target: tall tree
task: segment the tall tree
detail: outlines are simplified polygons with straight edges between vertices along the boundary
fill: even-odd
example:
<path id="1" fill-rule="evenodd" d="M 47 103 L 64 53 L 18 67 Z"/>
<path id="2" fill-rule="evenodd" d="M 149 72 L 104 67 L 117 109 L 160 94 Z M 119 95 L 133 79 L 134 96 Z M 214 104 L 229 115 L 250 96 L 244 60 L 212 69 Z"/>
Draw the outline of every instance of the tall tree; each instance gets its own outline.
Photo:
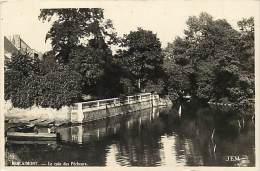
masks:
<path id="1" fill-rule="evenodd" d="M 189 56 L 187 54 L 186 56 L 186 51 L 189 47 L 189 46 L 188 42 L 179 37 L 177 37 L 174 41 L 173 43 L 168 43 L 168 45 L 164 50 L 163 52 L 165 56 L 164 61 L 164 69 L 167 76 L 165 81 L 168 88 L 168 92 L 170 96 L 170 98 L 174 100 L 185 93 L 190 93 L 192 80 L 191 78 L 193 75 L 193 69 L 191 65 L 191 61 Z"/>
<path id="2" fill-rule="evenodd" d="M 103 9 L 97 8 L 68 8 L 64 9 L 42 9 L 39 17 L 43 22 L 47 20 L 48 21 L 55 20 L 46 36 L 46 40 L 51 40 L 52 47 L 55 54 L 60 61 L 67 63 L 70 61 L 71 56 L 69 56 L 71 52 L 75 47 L 82 46 L 89 46 L 94 48 L 98 48 L 102 49 L 107 48 L 107 46 L 116 42 L 116 35 L 111 20 L 104 20 L 104 14 Z"/>
<path id="3" fill-rule="evenodd" d="M 113 82 L 107 82 L 107 84 L 103 84 L 104 78 L 112 76 L 105 75 L 113 62 L 112 53 L 110 46 L 117 43 L 117 37 L 113 27 L 112 21 L 104 18 L 104 13 L 103 9 L 97 8 L 73 8 L 68 9 L 45 9 L 41 10 L 41 14 L 39 15 L 39 19 L 46 21 L 54 20 L 51 28 L 46 36 L 46 40 L 50 40 L 56 57 L 60 63 L 63 63 L 68 65 L 74 70 L 82 75 L 82 86 L 84 94 L 90 94 L 101 97 L 106 90 L 106 86 Z"/>
<path id="4" fill-rule="evenodd" d="M 249 101 L 245 100 L 253 97 L 252 89 L 254 80 L 250 79 L 253 72 L 254 41 L 254 28 L 253 19 L 244 19 L 238 23 L 240 31 L 234 30 L 227 21 L 223 19 L 214 20 L 213 17 L 206 13 L 201 13 L 199 17 L 193 16 L 187 20 L 187 28 L 184 32 L 184 38 L 176 38 L 176 40 L 166 48 L 168 57 L 169 55 L 172 59 L 173 63 L 172 67 L 168 67 L 169 75 L 176 75 L 176 71 L 181 71 L 184 66 L 190 66 L 194 72 L 188 72 L 189 79 L 186 79 L 190 89 L 188 91 L 198 98 L 206 101 L 210 100 L 223 101 L 238 104 L 245 104 Z M 179 77 L 172 78 L 170 77 L 169 82 L 170 82 L 169 86 L 174 85 L 178 85 L 185 77 L 177 78 Z M 183 87 L 179 85 L 179 89 L 183 90 Z"/>
<path id="5" fill-rule="evenodd" d="M 130 77 L 136 84 L 139 90 L 145 88 L 146 84 L 148 80 L 157 81 L 161 77 L 162 73 L 162 69 L 163 59 L 161 45 L 160 40 L 156 37 L 158 36 L 151 31 L 141 29 L 143 28 L 138 28 L 137 31 L 132 31 L 127 35 L 124 36 L 122 46 L 126 48 L 123 52 L 123 56 L 122 58 L 125 69 L 129 72 Z"/>
<path id="6" fill-rule="evenodd" d="M 241 68 L 245 71 L 252 73 L 254 73 L 254 58 L 255 54 L 254 47 L 254 18 L 252 17 L 248 18 L 243 18 L 242 20 L 237 22 L 240 32 L 240 49 L 237 49 L 238 54 L 241 62 Z"/>

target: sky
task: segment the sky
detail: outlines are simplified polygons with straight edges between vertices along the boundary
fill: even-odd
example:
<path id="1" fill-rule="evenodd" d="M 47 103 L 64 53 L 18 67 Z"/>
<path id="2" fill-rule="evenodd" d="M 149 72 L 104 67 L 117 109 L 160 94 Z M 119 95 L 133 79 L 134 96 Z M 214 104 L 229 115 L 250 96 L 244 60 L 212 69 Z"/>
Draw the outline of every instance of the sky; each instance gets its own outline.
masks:
<path id="1" fill-rule="evenodd" d="M 68 8 L 79 7 L 86 8 L 99 7 L 104 9 L 105 18 L 113 20 L 114 27 L 119 36 L 126 34 L 138 27 L 152 31 L 157 34 L 162 43 L 162 47 L 166 47 L 168 42 L 172 42 L 176 36 L 182 36 L 186 25 L 185 23 L 189 17 L 194 15 L 198 16 L 200 12 L 206 12 L 213 16 L 216 19 L 226 19 L 232 26 L 236 27 L 236 23 L 244 17 L 245 18 L 252 16 L 256 17 L 259 9 L 259 3 L 254 0 L 221 0 L 217 1 L 203 0 L 178 0 L 172 1 L 168 0 L 140 1 L 136 0 L 130 1 L 83 1 L 85 0 L 71 1 L 65 0 L 53 1 L 47 0 L 43 1 L 37 0 L 25 0 L 13 1 L 11 0 L 3 4 L 1 13 L 3 20 L 3 33 L 7 36 L 15 34 L 20 34 L 22 39 L 32 48 L 38 51 L 44 52 L 52 49 L 49 41 L 45 42 L 45 36 L 51 26 L 51 23 L 44 23 L 38 20 L 38 16 L 41 8 Z"/>

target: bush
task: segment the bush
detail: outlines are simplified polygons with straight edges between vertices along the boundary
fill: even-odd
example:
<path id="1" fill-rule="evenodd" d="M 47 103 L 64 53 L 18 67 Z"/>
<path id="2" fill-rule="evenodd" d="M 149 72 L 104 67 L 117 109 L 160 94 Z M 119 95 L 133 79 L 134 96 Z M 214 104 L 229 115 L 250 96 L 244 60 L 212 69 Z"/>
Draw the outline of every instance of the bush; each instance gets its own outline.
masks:
<path id="1" fill-rule="evenodd" d="M 61 71 L 51 72 L 45 75 L 41 81 L 40 94 L 41 99 L 39 100 L 39 104 L 43 107 L 50 107 L 59 109 L 60 108 L 65 105 L 71 105 L 81 99 L 81 85 L 80 87 L 81 79 L 81 75 L 78 73 L 74 71 L 64 70 L 66 71 Z"/>
<path id="2" fill-rule="evenodd" d="M 25 108 L 27 108 L 33 106 L 33 105 L 38 103 L 39 97 L 38 95 L 39 93 L 41 81 L 41 77 L 35 75 L 33 76 L 32 76 L 25 78 L 24 79 L 18 86 L 17 84 L 17 89 L 16 93 L 12 95 L 11 100 L 13 104 L 14 107 Z"/>
<path id="3" fill-rule="evenodd" d="M 39 105 L 43 107 L 50 107 L 58 109 L 65 105 L 71 105 L 76 102 L 81 98 L 81 75 L 75 71 L 71 71 L 69 68 L 64 65 L 63 67 L 57 67 L 50 71 L 46 73 L 40 73 L 38 68 L 42 67 L 37 59 L 32 59 L 26 55 L 19 54 L 12 56 L 11 60 L 7 62 L 5 70 L 5 100 L 11 100 L 14 107 L 23 108 L 28 108 L 34 105 Z"/>

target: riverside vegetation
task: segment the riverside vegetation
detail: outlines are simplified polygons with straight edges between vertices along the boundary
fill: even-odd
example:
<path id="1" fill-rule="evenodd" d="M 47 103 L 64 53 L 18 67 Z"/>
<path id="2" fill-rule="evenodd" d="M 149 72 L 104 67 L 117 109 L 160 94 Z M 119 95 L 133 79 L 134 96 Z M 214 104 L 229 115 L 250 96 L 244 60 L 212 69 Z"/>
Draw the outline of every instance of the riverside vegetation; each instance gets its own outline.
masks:
<path id="1" fill-rule="evenodd" d="M 187 27 L 184 31 L 184 37 L 178 37 L 163 50 L 161 43 L 156 34 L 151 31 L 140 28 L 121 37 L 117 36 L 111 20 L 105 18 L 103 9 L 75 9 L 42 9 L 38 18 L 44 22 L 52 22 L 52 25 L 45 38 L 51 42 L 52 50 L 44 53 L 43 58 L 30 58 L 28 54 L 13 54 L 11 60 L 6 60 L 5 67 L 5 100 L 10 100 L 15 108 L 28 108 L 34 105 L 59 109 L 63 106 L 69 106 L 76 102 L 82 101 L 84 97 L 89 96 L 95 99 L 116 97 L 122 95 L 135 94 L 135 93 L 156 91 L 161 95 L 168 95 L 173 100 L 183 95 L 189 95 L 203 102 L 211 101 L 234 104 L 239 109 L 246 109 L 252 107 L 254 96 L 254 21 L 253 17 L 240 19 L 235 30 L 225 19 L 215 19 L 207 13 L 202 13 L 198 16 L 190 16 L 186 22 Z M 112 47 L 117 47 L 117 51 L 112 54 Z"/>

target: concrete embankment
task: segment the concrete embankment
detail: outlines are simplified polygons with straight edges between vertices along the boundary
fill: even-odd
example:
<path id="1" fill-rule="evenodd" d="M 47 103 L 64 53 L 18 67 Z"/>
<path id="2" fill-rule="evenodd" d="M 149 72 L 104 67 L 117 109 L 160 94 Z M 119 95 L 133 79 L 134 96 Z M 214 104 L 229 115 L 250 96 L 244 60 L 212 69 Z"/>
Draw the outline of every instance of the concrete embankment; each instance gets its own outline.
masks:
<path id="1" fill-rule="evenodd" d="M 72 112 L 74 107 L 70 107 L 66 106 L 58 110 L 51 108 L 44 108 L 37 106 L 33 106 L 30 108 L 25 109 L 17 108 L 13 107 L 10 101 L 5 102 L 4 110 L 5 120 L 8 120 L 9 123 L 28 123 L 28 121 L 33 120 L 41 121 L 47 124 L 54 121 L 57 123 L 66 123 L 73 122 L 73 116 Z M 166 98 L 161 99 L 156 100 L 153 104 L 149 101 L 138 102 L 129 104 L 125 103 L 126 104 L 109 105 L 101 106 L 95 110 L 92 110 L 95 108 L 89 109 L 87 113 L 85 111 L 84 121 L 89 121 L 101 119 L 108 117 L 112 117 L 121 114 L 133 112 L 153 107 L 162 106 L 166 106 L 172 105 L 171 101 Z M 76 120 L 79 118 L 75 118 Z"/>
<path id="2" fill-rule="evenodd" d="M 83 102 L 77 103 L 73 106 L 71 113 L 71 117 L 70 121 L 73 123 L 80 123 L 98 120 L 125 114 L 127 113 L 131 113 L 137 111 L 155 107 L 166 106 L 167 104 L 166 100 L 159 98 L 159 95 L 157 95 L 149 93 L 144 93 L 140 94 L 131 96 L 127 96 L 123 98 L 116 98 L 99 100 L 87 102 Z"/>
<path id="3" fill-rule="evenodd" d="M 4 110 L 5 120 L 8 120 L 10 124 L 11 123 L 26 123 L 30 120 L 32 120 L 36 119 L 40 121 L 44 120 L 47 122 L 45 123 L 56 121 L 54 122 L 60 123 L 69 122 L 69 117 L 68 113 L 71 111 L 70 107 L 62 107 L 62 108 L 58 110 L 51 108 L 44 108 L 36 106 L 32 106 L 31 108 L 24 109 L 12 107 L 12 105 L 10 101 L 6 101 L 5 103 Z"/>

